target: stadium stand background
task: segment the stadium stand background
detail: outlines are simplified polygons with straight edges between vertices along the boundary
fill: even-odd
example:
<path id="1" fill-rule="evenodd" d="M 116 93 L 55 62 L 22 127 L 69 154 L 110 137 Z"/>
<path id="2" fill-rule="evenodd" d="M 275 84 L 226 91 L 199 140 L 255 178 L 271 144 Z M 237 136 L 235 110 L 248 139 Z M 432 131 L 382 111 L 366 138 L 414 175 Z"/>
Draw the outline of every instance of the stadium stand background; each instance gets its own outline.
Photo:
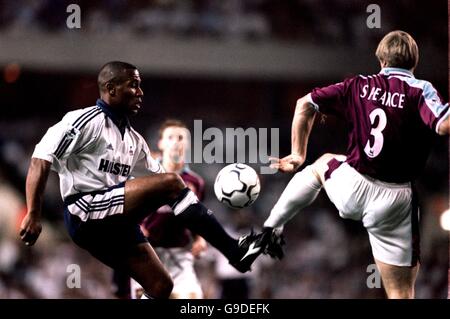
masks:
<path id="1" fill-rule="evenodd" d="M 92 105 L 97 97 L 96 74 L 100 66 L 109 60 L 118 59 L 136 64 L 143 75 L 144 107 L 132 124 L 149 139 L 151 146 L 155 148 L 155 129 L 165 117 L 181 118 L 192 126 L 194 119 L 202 119 L 203 128 L 280 128 L 280 154 L 288 154 L 290 146 L 290 127 L 295 100 L 311 89 L 359 73 L 378 72 L 378 65 L 373 53 L 380 38 L 388 31 L 399 28 L 409 32 L 416 38 L 422 53 L 416 76 L 431 81 L 448 101 L 447 22 L 447 3 L 443 1 L 376 1 L 381 9 L 381 29 L 368 29 L 366 8 L 372 1 L 342 0 L 242 0 L 199 0 L 195 1 L 155 0 L 66 1 L 0 0 L 0 92 L 2 111 L 0 122 L 0 298 L 112 298 L 111 272 L 69 241 L 62 224 L 62 207 L 56 175 L 52 174 L 46 194 L 46 224 L 40 239 L 33 250 L 22 246 L 17 239 L 16 231 L 24 206 L 24 179 L 33 147 L 47 128 L 69 110 Z M 287 258 L 255 273 L 253 298 L 383 298 L 382 289 L 369 289 L 366 284 L 368 264 L 373 263 L 366 233 L 359 224 L 339 218 L 335 209 L 323 195 L 286 227 Z M 417 284 L 417 298 L 447 298 L 448 234 L 439 227 L 439 216 L 448 206 L 448 140 L 442 137 L 437 142 L 426 169 L 418 183 L 422 202 L 422 265 Z M 328 118 L 326 127 L 317 122 L 310 140 L 308 163 L 325 151 L 345 151 L 345 127 L 338 119 Z M 246 212 L 249 224 L 260 225 L 288 181 L 289 175 L 262 175 L 262 192 L 256 203 Z M 204 176 L 208 187 L 206 201 L 224 223 L 229 222 L 230 214 L 215 198 L 212 189 L 214 177 L 224 164 L 193 164 L 193 168 Z M 76 2 L 81 8 L 81 29 L 68 29 L 66 6 Z M 69 289 L 66 285 L 69 264 L 79 264 L 82 272 L 81 289 Z M 214 276 L 200 263 L 207 296 L 215 298 Z"/>

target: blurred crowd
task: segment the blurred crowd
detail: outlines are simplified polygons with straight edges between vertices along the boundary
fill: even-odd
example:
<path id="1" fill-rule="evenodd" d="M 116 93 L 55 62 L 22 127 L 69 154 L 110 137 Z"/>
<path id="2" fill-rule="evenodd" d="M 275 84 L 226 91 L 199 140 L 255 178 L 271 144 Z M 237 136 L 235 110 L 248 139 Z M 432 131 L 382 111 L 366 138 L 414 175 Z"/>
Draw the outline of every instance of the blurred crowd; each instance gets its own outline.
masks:
<path id="1" fill-rule="evenodd" d="M 363 45 L 387 31 L 401 26 L 406 31 L 414 30 L 416 39 L 419 43 L 430 42 L 436 46 L 441 46 L 447 42 L 447 36 L 440 28 L 442 24 L 447 25 L 446 3 L 442 1 L 431 4 L 423 1 L 404 0 L 398 1 L 379 0 L 375 2 L 366 0 L 225 0 L 150 0 L 20 0 L 16 1 L 0 0 L 0 30 L 4 32 L 19 32 L 26 30 L 57 32 L 66 30 L 67 6 L 73 3 L 78 4 L 81 9 L 82 32 L 101 34 L 150 35 L 161 34 L 178 37 L 202 36 L 235 40 L 254 40 L 275 39 L 306 43 Z M 381 20 L 381 29 L 361 28 L 372 11 L 367 12 L 367 6 L 374 3 L 380 6 Z M 417 29 L 417 25 L 427 26 Z M 428 36 L 431 31 L 433 37 Z"/>

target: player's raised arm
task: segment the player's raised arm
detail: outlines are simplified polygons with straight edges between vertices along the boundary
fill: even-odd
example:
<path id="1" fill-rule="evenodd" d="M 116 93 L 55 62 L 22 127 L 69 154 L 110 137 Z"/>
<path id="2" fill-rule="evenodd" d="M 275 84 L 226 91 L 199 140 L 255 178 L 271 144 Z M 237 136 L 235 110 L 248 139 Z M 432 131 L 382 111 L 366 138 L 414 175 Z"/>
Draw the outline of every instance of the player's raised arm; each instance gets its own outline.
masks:
<path id="1" fill-rule="evenodd" d="M 291 138 L 291 154 L 281 159 L 271 158 L 272 162 L 271 167 L 279 170 L 282 172 L 294 172 L 305 162 L 308 141 L 309 137 L 315 117 L 316 111 L 313 105 L 309 101 L 308 96 L 304 96 L 297 101 L 296 107 L 292 123 Z"/>
<path id="2" fill-rule="evenodd" d="M 51 163 L 45 160 L 36 158 L 32 158 L 29 168 L 26 181 L 26 191 L 27 213 L 22 222 L 19 235 L 26 245 L 33 245 L 40 235 L 42 228 L 40 220 L 41 218 L 42 201 L 44 192 L 51 166 Z"/>
<path id="3" fill-rule="evenodd" d="M 305 96 L 297 101 L 295 112 L 292 125 L 291 138 L 292 154 L 299 155 L 302 160 L 302 164 L 306 157 L 306 153 L 309 137 L 312 127 L 315 118 L 316 112 L 312 104 L 308 101 L 308 96 Z"/>

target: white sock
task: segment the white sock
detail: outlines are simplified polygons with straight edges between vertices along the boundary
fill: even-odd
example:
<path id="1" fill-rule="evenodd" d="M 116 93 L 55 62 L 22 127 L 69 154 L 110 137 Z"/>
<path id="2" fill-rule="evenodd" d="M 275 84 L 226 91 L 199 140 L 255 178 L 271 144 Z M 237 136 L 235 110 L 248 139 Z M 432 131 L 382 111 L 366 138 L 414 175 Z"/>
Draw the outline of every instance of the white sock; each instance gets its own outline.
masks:
<path id="1" fill-rule="evenodd" d="M 313 173 L 311 166 L 307 166 L 301 171 L 294 175 L 271 211 L 270 215 L 264 223 L 264 227 L 269 227 L 276 228 L 282 226 L 294 216 L 303 208 L 312 203 L 316 198 L 322 187 L 321 183 Z"/>

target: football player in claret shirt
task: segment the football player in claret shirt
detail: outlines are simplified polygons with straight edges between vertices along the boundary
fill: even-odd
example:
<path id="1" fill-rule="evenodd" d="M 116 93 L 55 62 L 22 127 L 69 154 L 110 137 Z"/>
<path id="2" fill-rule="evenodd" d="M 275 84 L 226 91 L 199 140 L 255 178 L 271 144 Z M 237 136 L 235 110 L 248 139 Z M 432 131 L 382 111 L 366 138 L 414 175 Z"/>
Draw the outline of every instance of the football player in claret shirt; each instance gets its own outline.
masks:
<path id="1" fill-rule="evenodd" d="M 253 259 L 267 247 L 267 239 L 274 229 L 279 229 L 301 209 L 313 202 L 322 188 L 337 208 L 341 217 L 361 221 L 368 233 L 373 255 L 381 275 L 388 298 L 413 298 L 415 281 L 419 267 L 419 235 L 417 197 L 413 184 L 424 168 L 433 140 L 436 135 L 449 135 L 449 104 L 445 103 L 431 83 L 415 78 L 413 74 L 419 59 L 419 51 L 416 42 L 408 33 L 401 31 L 389 32 L 380 42 L 375 53 L 382 70 L 377 74 L 353 77 L 336 84 L 314 90 L 298 100 L 292 124 L 292 153 L 282 159 L 273 159 L 272 167 L 284 172 L 294 172 L 305 162 L 308 140 L 316 113 L 332 114 L 342 118 L 348 123 L 349 131 L 347 151 L 345 155 L 325 154 L 314 163 L 296 173 L 281 195 L 264 224 L 263 232 L 249 241 L 251 247 L 261 247 L 259 251 L 253 254 Z"/>
<path id="2" fill-rule="evenodd" d="M 203 298 L 202 288 L 194 267 L 194 262 L 207 247 L 207 243 L 201 236 L 191 233 L 176 217 L 169 206 L 165 205 L 149 215 L 143 222 L 141 228 L 158 255 L 162 262 L 169 272 L 174 282 L 174 287 L 170 297 L 178 299 L 199 299 Z M 203 178 L 190 169 L 185 162 L 186 153 L 189 147 L 189 132 L 185 124 L 179 120 L 169 119 L 160 124 L 159 132 L 158 147 L 161 153 L 159 161 L 166 172 L 174 172 L 180 175 L 185 183 L 197 196 L 201 201 L 204 197 L 204 182 Z M 135 280 L 131 280 L 131 298 L 139 298 L 142 288 Z"/>

